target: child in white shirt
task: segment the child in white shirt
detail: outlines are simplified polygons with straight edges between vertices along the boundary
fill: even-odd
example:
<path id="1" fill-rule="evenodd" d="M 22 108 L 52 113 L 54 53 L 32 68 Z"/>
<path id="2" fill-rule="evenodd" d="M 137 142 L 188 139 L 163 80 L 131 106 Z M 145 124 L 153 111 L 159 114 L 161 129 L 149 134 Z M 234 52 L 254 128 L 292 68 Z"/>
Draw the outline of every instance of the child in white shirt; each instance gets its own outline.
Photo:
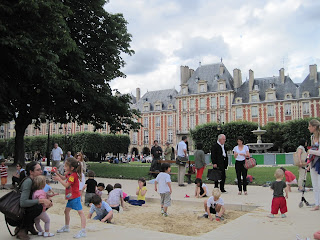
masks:
<path id="1" fill-rule="evenodd" d="M 209 218 L 212 222 L 213 218 L 211 214 L 215 214 L 216 221 L 224 220 L 222 215 L 223 215 L 225 211 L 224 202 L 222 198 L 219 196 L 221 196 L 221 192 L 220 189 L 216 188 L 214 188 L 213 192 L 212 190 L 212 195 L 209 199 L 204 201 L 204 205 L 205 213 L 202 217 Z"/>

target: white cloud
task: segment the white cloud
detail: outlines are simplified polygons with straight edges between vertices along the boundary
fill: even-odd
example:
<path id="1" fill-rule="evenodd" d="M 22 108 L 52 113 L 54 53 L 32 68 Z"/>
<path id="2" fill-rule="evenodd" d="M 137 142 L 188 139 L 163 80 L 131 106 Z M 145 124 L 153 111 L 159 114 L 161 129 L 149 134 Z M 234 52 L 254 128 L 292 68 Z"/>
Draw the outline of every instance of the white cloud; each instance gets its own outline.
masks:
<path id="1" fill-rule="evenodd" d="M 127 64 L 123 70 L 127 75 L 127 79 L 116 79 L 111 84 L 112 88 L 117 88 L 122 92 L 135 92 L 135 87 L 141 87 L 142 94 L 148 90 L 165 89 L 175 87 L 179 90 L 180 78 L 179 65 L 187 65 L 194 69 L 198 67 L 199 61 L 205 64 L 217 63 L 223 56 L 223 61 L 230 72 L 235 68 L 241 69 L 244 80 L 248 75 L 248 69 L 254 70 L 256 78 L 277 75 L 280 68 L 285 67 L 285 71 L 294 81 L 299 82 L 303 81 L 309 70 L 309 64 L 317 63 L 320 69 L 319 57 L 315 54 L 320 53 L 320 14 L 320 1 L 306 0 L 258 0 L 254 1 L 240 0 L 236 1 L 230 0 L 200 0 L 196 1 L 190 0 L 178 1 L 180 0 L 165 1 L 155 0 L 151 1 L 143 0 L 132 1 L 122 0 L 112 0 L 105 7 L 108 12 L 122 12 L 129 23 L 128 30 L 133 36 L 132 48 L 137 52 L 136 56 L 126 58 Z"/>

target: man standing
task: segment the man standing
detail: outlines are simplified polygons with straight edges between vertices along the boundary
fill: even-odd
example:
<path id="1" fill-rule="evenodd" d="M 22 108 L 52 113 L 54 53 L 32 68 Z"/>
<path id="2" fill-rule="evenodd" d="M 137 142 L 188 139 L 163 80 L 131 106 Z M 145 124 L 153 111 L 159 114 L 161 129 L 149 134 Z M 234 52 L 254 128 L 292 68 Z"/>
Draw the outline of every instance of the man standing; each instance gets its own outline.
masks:
<path id="1" fill-rule="evenodd" d="M 56 167 L 59 168 L 60 162 L 63 157 L 63 153 L 62 149 L 58 146 L 58 143 L 55 143 L 51 153 L 52 165 L 52 167 Z"/>
<path id="2" fill-rule="evenodd" d="M 221 192 L 226 192 L 225 188 L 224 187 L 226 176 L 225 169 L 227 169 L 228 165 L 228 157 L 225 150 L 224 145 L 226 141 L 226 137 L 224 134 L 220 134 L 218 137 L 217 143 L 213 145 L 213 146 L 211 150 L 211 159 L 213 166 L 213 168 L 219 169 L 221 171 L 221 175 L 220 188 Z M 218 188 L 219 181 L 215 181 L 215 188 Z"/>
<path id="3" fill-rule="evenodd" d="M 162 154 L 162 148 L 158 145 L 158 141 L 156 140 L 154 140 L 154 145 L 151 149 L 151 154 L 153 159 L 151 165 L 150 171 L 160 171 L 161 167 L 161 163 L 158 163 L 158 159 L 159 161 Z"/>
<path id="4" fill-rule="evenodd" d="M 171 160 L 172 150 L 171 146 L 170 148 L 170 143 L 168 142 L 166 142 L 166 148 L 164 154 L 165 160 Z"/>
<path id="5" fill-rule="evenodd" d="M 188 157 L 187 152 L 187 143 L 186 145 L 187 140 L 187 136 L 182 136 L 182 141 L 179 142 L 177 148 L 177 157 L 180 161 L 181 162 L 185 164 L 179 164 L 178 166 L 178 185 L 181 186 L 185 186 L 184 183 L 184 178 L 186 170 L 186 169 L 185 165 L 187 161 Z"/>
<path id="6" fill-rule="evenodd" d="M 68 157 L 69 158 L 73 157 L 71 153 L 71 151 L 68 151 L 64 159 L 64 163 Z"/>

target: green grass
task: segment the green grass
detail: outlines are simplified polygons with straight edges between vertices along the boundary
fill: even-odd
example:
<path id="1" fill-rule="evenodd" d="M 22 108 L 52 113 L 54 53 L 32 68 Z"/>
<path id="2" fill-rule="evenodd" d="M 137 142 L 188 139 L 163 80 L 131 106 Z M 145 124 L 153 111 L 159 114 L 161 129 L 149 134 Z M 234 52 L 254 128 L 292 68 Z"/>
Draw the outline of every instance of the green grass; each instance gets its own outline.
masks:
<path id="1" fill-rule="evenodd" d="M 89 169 L 94 171 L 97 177 L 113 178 L 120 179 L 137 179 L 141 177 L 148 179 L 152 178 L 149 174 L 150 163 L 132 162 L 128 164 L 120 164 L 98 163 L 89 163 L 90 166 Z M 262 185 L 268 181 L 275 181 L 274 172 L 279 167 L 256 167 L 248 170 L 248 174 L 253 176 L 255 178 L 252 185 Z M 235 184 L 236 173 L 234 167 L 229 167 L 226 173 L 227 177 L 226 184 Z M 294 166 L 286 166 L 285 168 L 293 173 L 298 179 L 298 168 Z M 308 174 L 307 179 L 307 186 L 311 188 L 311 183 L 310 174 Z M 176 165 L 172 165 L 171 172 L 176 173 L 178 170 Z M 171 177 L 172 181 L 177 181 L 177 175 L 172 175 Z M 205 179 L 207 174 L 207 168 L 204 172 L 203 179 Z M 195 175 L 192 175 L 192 181 L 196 180 L 195 179 Z M 205 180 L 203 182 L 212 183 L 214 182 Z"/>

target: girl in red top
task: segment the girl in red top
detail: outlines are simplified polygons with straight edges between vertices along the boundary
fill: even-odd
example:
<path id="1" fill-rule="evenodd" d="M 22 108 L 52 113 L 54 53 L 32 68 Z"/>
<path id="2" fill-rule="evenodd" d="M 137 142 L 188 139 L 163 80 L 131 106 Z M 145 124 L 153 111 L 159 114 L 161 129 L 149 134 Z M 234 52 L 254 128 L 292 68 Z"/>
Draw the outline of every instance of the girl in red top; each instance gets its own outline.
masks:
<path id="1" fill-rule="evenodd" d="M 65 209 L 65 225 L 60 229 L 56 231 L 59 233 L 66 232 L 70 231 L 69 225 L 70 221 L 70 213 L 71 209 L 77 210 L 81 220 L 81 230 L 73 237 L 76 238 L 86 237 L 86 219 L 82 207 L 80 198 L 79 183 L 79 179 L 81 179 L 82 170 L 81 165 L 76 159 L 72 157 L 67 159 L 65 163 L 64 169 L 67 175 L 63 176 L 56 172 L 56 176 L 54 178 L 55 181 L 59 181 L 66 189 L 66 198 L 68 202 Z"/>
<path id="2" fill-rule="evenodd" d="M 290 171 L 286 170 L 286 169 L 282 167 L 279 169 L 283 170 L 283 173 L 284 171 L 287 187 L 289 192 L 291 192 L 291 186 L 289 185 L 293 184 L 297 184 L 296 176 Z"/>

